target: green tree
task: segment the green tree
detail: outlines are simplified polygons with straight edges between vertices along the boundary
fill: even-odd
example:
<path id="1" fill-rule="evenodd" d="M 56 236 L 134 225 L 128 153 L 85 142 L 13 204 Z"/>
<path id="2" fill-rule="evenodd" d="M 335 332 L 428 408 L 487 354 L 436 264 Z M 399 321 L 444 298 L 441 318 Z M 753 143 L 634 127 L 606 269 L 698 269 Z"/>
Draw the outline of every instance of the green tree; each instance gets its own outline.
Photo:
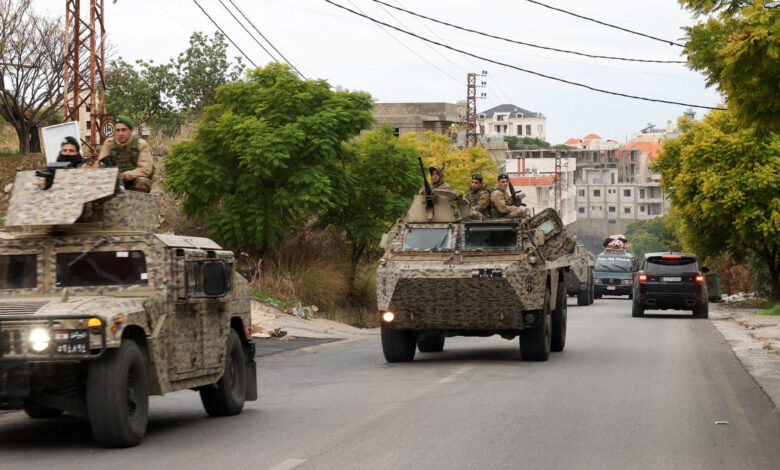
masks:
<path id="1" fill-rule="evenodd" d="M 228 248 L 262 252 L 269 246 L 279 246 L 288 232 L 313 216 L 344 203 L 352 191 L 344 162 L 342 144 L 370 125 L 372 103 L 369 95 L 361 92 L 333 91 L 325 80 L 303 81 L 286 66 L 274 63 L 249 72 L 246 79 L 217 88 L 214 105 L 207 107 L 194 139 L 174 146 L 166 162 L 167 186 L 182 199 L 183 213 L 204 220 L 212 233 Z"/>
<path id="2" fill-rule="evenodd" d="M 547 142 L 538 138 L 526 137 L 508 136 L 504 136 L 504 141 L 508 143 L 509 150 L 518 150 L 523 149 L 530 146 L 540 148 L 549 148 L 552 146 Z"/>
<path id="3" fill-rule="evenodd" d="M 694 0 L 679 0 L 682 5 L 700 16 L 712 15 L 693 27 L 686 28 L 687 40 L 685 47 L 689 67 L 703 73 L 709 86 L 715 86 L 725 95 L 727 107 L 733 110 L 739 122 L 744 126 L 755 124 L 767 130 L 780 131 L 780 38 L 780 6 L 768 6 L 769 2 L 765 0 L 744 1 Z"/>
<path id="4" fill-rule="evenodd" d="M 350 193 L 343 203 L 328 210 L 322 218 L 321 223 L 345 234 L 350 246 L 350 270 L 348 278 L 349 292 L 354 293 L 358 265 L 365 252 L 376 248 L 382 236 L 397 218 L 401 217 L 412 201 L 413 196 L 421 184 L 416 149 L 413 145 L 400 143 L 398 138 L 393 135 L 394 129 L 389 126 L 383 126 L 376 130 L 364 133 L 356 140 L 344 145 L 344 158 Z"/>
<path id="5" fill-rule="evenodd" d="M 497 166 L 485 149 L 473 147 L 463 150 L 453 146 L 450 138 L 427 130 L 424 134 L 408 133 L 399 138 L 402 143 L 412 145 L 427 167 L 439 165 L 444 167 L 445 180 L 455 189 L 464 192 L 470 189 L 471 175 L 475 173 L 481 173 L 486 184 L 495 183 L 497 174 Z M 418 181 L 419 187 L 423 187 L 421 177 Z"/>
<path id="6" fill-rule="evenodd" d="M 679 138 L 666 141 L 662 151 L 654 162 L 654 170 L 661 172 L 661 182 L 679 213 L 681 228 L 686 234 L 684 242 L 702 256 L 712 256 L 729 252 L 739 259 L 752 252 L 757 253 L 766 263 L 771 276 L 774 297 L 780 299 L 780 135 L 760 130 L 758 126 L 742 127 L 734 112 L 711 112 L 700 122 L 691 122 L 681 118 L 679 125 L 683 133 Z"/>

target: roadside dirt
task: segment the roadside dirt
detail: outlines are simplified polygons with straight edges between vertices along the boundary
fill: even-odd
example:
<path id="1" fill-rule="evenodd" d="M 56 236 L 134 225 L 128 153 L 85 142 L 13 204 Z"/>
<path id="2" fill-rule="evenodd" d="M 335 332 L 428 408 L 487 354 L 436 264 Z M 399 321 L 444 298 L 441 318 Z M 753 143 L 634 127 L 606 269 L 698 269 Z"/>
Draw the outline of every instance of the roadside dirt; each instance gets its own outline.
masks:
<path id="1" fill-rule="evenodd" d="M 311 338 L 351 338 L 378 334 L 378 329 L 361 329 L 342 323 L 330 320 L 317 318 L 313 319 L 303 318 L 296 315 L 287 314 L 271 306 L 252 299 L 251 309 L 253 336 L 258 337 L 274 337 L 285 339 L 300 337 Z"/>

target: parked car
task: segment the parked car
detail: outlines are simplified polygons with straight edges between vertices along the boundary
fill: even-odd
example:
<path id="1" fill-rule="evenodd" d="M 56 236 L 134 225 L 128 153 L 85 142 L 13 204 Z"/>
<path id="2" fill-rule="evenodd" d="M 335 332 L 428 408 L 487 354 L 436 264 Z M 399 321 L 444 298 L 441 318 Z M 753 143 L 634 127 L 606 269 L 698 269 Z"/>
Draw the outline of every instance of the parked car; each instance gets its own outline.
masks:
<path id="1" fill-rule="evenodd" d="M 696 318 L 708 318 L 708 293 L 704 274 L 710 271 L 705 267 L 699 267 L 696 255 L 687 253 L 671 253 L 649 253 L 644 256 L 640 269 L 635 276 L 632 312 L 632 317 L 642 317 L 646 309 L 659 309 L 692 310 Z"/>

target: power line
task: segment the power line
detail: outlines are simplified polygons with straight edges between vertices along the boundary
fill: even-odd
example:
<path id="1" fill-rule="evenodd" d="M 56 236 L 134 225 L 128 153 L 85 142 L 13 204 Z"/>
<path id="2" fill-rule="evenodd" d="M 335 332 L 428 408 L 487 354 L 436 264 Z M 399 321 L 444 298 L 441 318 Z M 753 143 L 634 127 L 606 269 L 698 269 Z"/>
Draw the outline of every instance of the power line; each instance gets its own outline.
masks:
<path id="1" fill-rule="evenodd" d="M 222 0 L 218 0 L 223 7 L 233 18 L 247 33 L 271 58 L 274 62 L 278 61 L 276 57 L 267 50 L 255 37 L 238 19 L 230 10 L 224 3 Z"/>
<path id="2" fill-rule="evenodd" d="M 392 5 L 380 0 L 372 0 L 375 2 L 406 13 L 418 17 L 440 24 L 464 31 L 495 39 L 526 46 L 552 51 L 577 55 L 592 58 L 617 60 L 634 62 L 653 63 L 680 64 L 687 63 L 684 61 L 639 59 L 611 56 L 597 55 L 540 45 L 506 38 L 463 27 L 433 18 L 402 8 Z"/>
<path id="3" fill-rule="evenodd" d="M 684 45 L 671 41 L 656 37 L 617 26 L 600 21 L 558 8 L 550 6 L 534 0 L 525 0 L 531 3 L 536 4 L 543 7 L 557 11 L 599 24 L 633 34 L 641 36 L 672 45 L 675 45 L 681 47 L 685 47 Z"/>
<path id="4" fill-rule="evenodd" d="M 279 55 L 289 66 L 305 80 L 308 80 L 267 38 L 244 13 L 232 0 L 228 0 L 244 18 L 257 32 Z M 222 3 L 222 0 L 219 2 Z"/>
<path id="5" fill-rule="evenodd" d="M 717 110 L 725 110 L 722 108 L 712 107 L 666 100 L 656 99 L 621 93 L 597 88 L 584 84 L 544 74 L 494 60 L 443 44 L 385 23 L 336 3 L 331 0 L 324 0 L 325 2 L 374 22 L 396 30 L 403 33 L 466 55 L 488 62 L 552 80 L 588 89 L 592 91 L 639 100 L 692 107 Z"/>
<path id="6" fill-rule="evenodd" d="M 214 25 L 233 45 L 254 67 L 258 66 L 244 53 L 242 49 L 237 46 L 236 44 L 222 29 L 211 17 L 203 8 L 198 2 L 197 0 L 192 0 L 199 8 L 208 18 Z"/>

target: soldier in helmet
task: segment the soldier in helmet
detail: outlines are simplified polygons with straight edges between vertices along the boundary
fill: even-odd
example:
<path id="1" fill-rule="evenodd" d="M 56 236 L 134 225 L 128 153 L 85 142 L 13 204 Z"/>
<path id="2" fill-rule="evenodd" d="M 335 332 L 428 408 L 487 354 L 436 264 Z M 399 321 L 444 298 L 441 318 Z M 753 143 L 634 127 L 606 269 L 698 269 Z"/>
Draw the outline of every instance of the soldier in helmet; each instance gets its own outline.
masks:
<path id="1" fill-rule="evenodd" d="M 61 144 L 61 149 L 56 160 L 58 162 L 65 162 L 70 163 L 73 168 L 78 167 L 83 162 L 83 158 L 80 152 L 80 142 L 74 137 L 68 136 L 64 138 Z"/>
<path id="2" fill-rule="evenodd" d="M 153 165 L 153 159 L 150 153 L 148 143 L 144 140 L 133 134 L 134 123 L 128 116 L 118 116 L 115 120 L 115 135 L 107 140 L 103 145 L 101 152 L 94 166 L 117 166 L 121 173 L 121 177 L 127 189 L 144 192 L 150 192 L 154 170 Z"/>
<path id="3" fill-rule="evenodd" d="M 464 195 L 464 199 L 469 203 L 470 211 L 467 218 L 474 220 L 481 220 L 490 218 L 489 210 L 490 208 L 490 194 L 487 189 L 483 186 L 483 178 L 481 174 L 476 173 L 472 175 L 471 186 L 469 190 Z"/>
<path id="4" fill-rule="evenodd" d="M 490 195 L 490 199 L 492 206 L 491 211 L 495 210 L 497 218 L 515 218 L 528 217 L 531 211 L 525 207 L 515 206 L 508 189 L 509 179 L 508 175 L 503 173 L 498 175 L 497 182 L 497 186 Z"/>
<path id="5" fill-rule="evenodd" d="M 431 181 L 431 189 L 453 190 L 450 185 L 444 181 L 443 168 L 440 166 L 436 165 L 430 167 L 429 170 Z M 424 186 L 420 189 L 419 194 L 424 195 L 425 193 L 425 188 Z"/>

